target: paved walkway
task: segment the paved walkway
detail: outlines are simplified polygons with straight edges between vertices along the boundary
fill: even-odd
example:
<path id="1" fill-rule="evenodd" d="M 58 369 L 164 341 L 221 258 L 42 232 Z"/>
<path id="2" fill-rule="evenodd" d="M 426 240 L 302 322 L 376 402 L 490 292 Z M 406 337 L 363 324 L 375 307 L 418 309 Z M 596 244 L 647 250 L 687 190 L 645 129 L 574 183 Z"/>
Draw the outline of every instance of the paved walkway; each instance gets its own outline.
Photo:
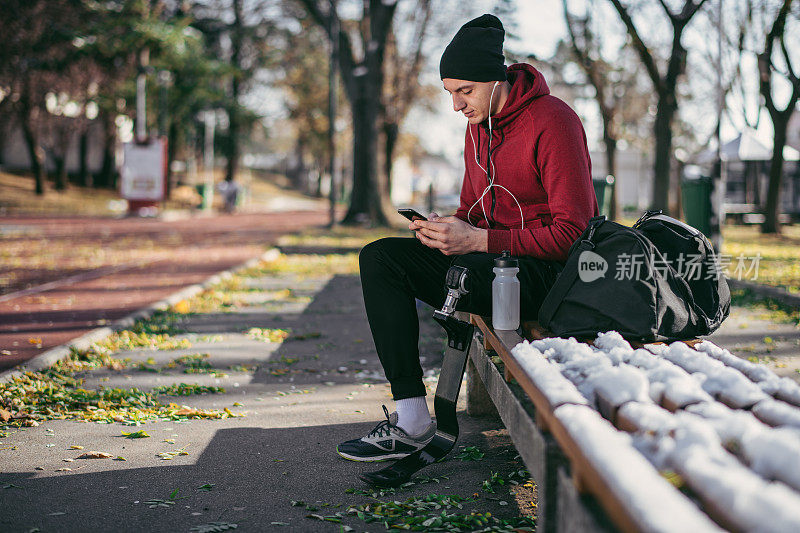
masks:
<path id="1" fill-rule="evenodd" d="M 207 306 L 205 311 L 185 316 L 177 326 L 191 346 L 175 350 L 137 350 L 117 352 L 113 357 L 130 359 L 126 370 L 101 369 L 83 374 L 85 388 L 119 387 L 145 390 L 181 382 L 226 388 L 224 393 L 177 397 L 161 396 L 162 401 L 247 414 L 222 420 L 156 421 L 137 427 L 55 420 L 2 436 L 0 447 L 0 531 L 172 531 L 212 531 L 212 523 L 237 524 L 237 531 L 339 531 L 340 524 L 319 519 L 338 520 L 337 513 L 344 514 L 343 523 L 357 531 L 386 531 L 383 522 L 368 523 L 346 513 L 349 506 L 360 506 L 366 517 L 375 511 L 376 500 L 411 501 L 415 515 L 433 518 L 446 514 L 492 513 L 493 517 L 510 518 L 532 513 L 533 487 L 498 483 L 498 477 L 525 482 L 517 472 L 524 468 L 499 421 L 460 416 L 462 446 L 476 446 L 484 459 L 466 462 L 454 457 L 421 471 L 420 483 L 389 494 L 370 493 L 356 476 L 377 466 L 341 460 L 334 452 L 336 443 L 366 433 L 383 417 L 380 405 L 392 406 L 387 385 L 381 378 L 365 316 L 358 277 L 335 260 L 325 268 L 314 268 L 314 256 L 297 256 L 293 264 L 307 273 L 299 276 L 280 268 L 257 272 L 211 297 L 191 304 Z M 421 342 L 432 390 L 445 343 L 441 329 L 430 319 L 430 309 L 422 309 Z M 431 493 L 461 495 L 463 509 L 423 501 Z M 253 328 L 291 330 L 289 337 L 281 342 L 265 342 Z M 185 373 L 188 363 L 176 363 L 176 358 L 193 355 L 203 373 Z M 127 459 L 76 459 L 86 451 L 98 451 Z M 120 431 L 146 430 L 150 438 L 125 439 Z M 157 454 L 177 450 L 189 452 L 164 461 Z"/>
<path id="2" fill-rule="evenodd" d="M 778 376 L 785 377 L 800 381 L 800 328 L 792 324 L 775 322 L 772 317 L 766 316 L 764 312 L 752 308 L 735 306 L 731 308 L 731 313 L 719 329 L 707 338 L 719 346 L 726 348 L 738 356 L 762 363 L 772 369 Z"/>

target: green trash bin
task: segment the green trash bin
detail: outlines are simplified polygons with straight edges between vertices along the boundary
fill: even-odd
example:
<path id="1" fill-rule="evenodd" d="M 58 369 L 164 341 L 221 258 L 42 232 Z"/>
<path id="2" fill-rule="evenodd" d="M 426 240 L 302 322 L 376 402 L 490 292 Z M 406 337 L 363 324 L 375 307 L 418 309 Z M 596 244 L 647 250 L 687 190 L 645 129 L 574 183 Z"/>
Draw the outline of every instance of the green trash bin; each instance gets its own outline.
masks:
<path id="1" fill-rule="evenodd" d="M 196 208 L 203 210 L 209 209 L 213 200 L 213 189 L 204 183 L 194 185 L 195 189 L 201 198 L 201 202 Z"/>
<path id="2" fill-rule="evenodd" d="M 613 176 L 609 175 L 604 178 L 593 178 L 593 185 L 596 197 L 600 215 L 610 216 L 612 193 L 614 188 L 615 180 Z"/>
<path id="3" fill-rule="evenodd" d="M 681 186 L 683 209 L 684 216 L 686 223 L 701 231 L 705 235 L 710 238 L 711 234 L 711 227 L 712 209 L 711 202 L 712 182 L 710 177 L 705 176 L 701 176 L 697 178 L 687 179 L 683 180 Z"/>

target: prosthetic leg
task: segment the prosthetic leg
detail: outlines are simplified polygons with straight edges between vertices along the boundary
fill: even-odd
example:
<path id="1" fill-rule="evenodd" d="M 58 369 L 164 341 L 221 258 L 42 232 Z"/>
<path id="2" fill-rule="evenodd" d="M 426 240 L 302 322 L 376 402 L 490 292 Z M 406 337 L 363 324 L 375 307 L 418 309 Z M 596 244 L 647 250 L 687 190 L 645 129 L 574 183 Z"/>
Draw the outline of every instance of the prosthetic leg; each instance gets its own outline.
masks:
<path id="1" fill-rule="evenodd" d="M 397 487 L 410 480 L 411 476 L 420 469 L 444 458 L 454 448 L 459 432 L 456 414 L 456 405 L 474 329 L 473 325 L 454 318 L 455 307 L 461 296 L 468 293 L 467 283 L 468 271 L 465 267 L 453 266 L 447 271 L 446 282 L 448 293 L 443 308 L 434 312 L 434 319 L 442 325 L 448 336 L 448 347 L 445 352 L 441 371 L 434 399 L 434 407 L 437 424 L 437 430 L 432 440 L 423 448 L 381 470 L 362 474 L 359 478 L 367 483 L 379 487 Z"/>

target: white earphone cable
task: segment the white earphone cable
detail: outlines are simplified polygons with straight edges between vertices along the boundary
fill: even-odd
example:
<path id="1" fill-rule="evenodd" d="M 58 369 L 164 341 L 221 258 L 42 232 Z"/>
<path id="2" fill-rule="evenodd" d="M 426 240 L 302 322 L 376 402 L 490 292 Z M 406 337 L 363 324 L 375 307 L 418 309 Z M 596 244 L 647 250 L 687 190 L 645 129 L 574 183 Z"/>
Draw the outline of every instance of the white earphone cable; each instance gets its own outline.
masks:
<path id="1" fill-rule="evenodd" d="M 488 184 L 478 199 L 472 204 L 467 213 L 467 221 L 474 226 L 470 220 L 470 215 L 473 208 L 480 202 L 484 218 L 488 227 L 489 223 L 483 202 L 483 199 L 492 187 L 497 187 L 505 191 L 510 195 L 517 205 L 520 212 L 521 224 L 521 229 L 524 229 L 524 218 L 520 203 L 513 194 L 504 186 L 494 184 L 495 177 L 496 173 L 494 164 L 491 159 L 492 126 L 491 121 L 491 106 L 494 92 L 499 82 L 498 80 L 493 87 L 490 96 L 488 117 L 489 133 L 489 154 L 487 167 L 491 169 L 491 175 L 488 169 L 483 167 L 479 162 L 477 149 L 470 125 L 468 123 L 468 128 L 473 146 L 473 153 L 476 164 L 486 173 Z"/>

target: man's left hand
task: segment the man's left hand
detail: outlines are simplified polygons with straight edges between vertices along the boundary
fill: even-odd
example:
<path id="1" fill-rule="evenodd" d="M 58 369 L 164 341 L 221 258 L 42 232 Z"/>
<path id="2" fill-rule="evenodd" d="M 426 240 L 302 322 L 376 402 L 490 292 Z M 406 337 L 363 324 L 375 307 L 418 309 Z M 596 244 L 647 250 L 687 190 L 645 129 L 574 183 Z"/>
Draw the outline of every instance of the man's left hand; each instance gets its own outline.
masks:
<path id="1" fill-rule="evenodd" d="M 428 221 L 416 220 L 410 224 L 409 228 L 416 231 L 416 236 L 422 243 L 431 248 L 439 249 L 444 255 L 461 255 L 472 252 L 488 252 L 488 230 L 476 228 L 456 217 L 449 216 L 447 217 L 431 217 Z"/>

